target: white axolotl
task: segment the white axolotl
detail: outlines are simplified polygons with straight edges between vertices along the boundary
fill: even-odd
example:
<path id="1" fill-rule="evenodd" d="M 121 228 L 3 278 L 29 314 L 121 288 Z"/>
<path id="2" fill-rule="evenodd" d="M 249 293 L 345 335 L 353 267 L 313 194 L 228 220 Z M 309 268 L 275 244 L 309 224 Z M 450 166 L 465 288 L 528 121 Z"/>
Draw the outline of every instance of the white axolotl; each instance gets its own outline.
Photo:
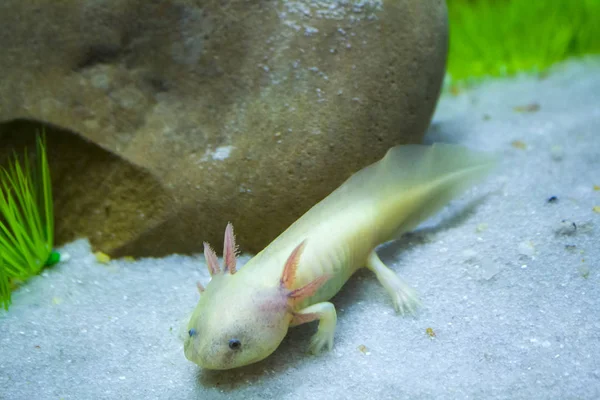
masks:
<path id="1" fill-rule="evenodd" d="M 236 249 L 232 225 L 228 223 L 225 233 L 223 271 L 219 266 L 215 252 L 204 242 L 204 252 L 209 271 L 212 277 L 205 289 L 199 283 L 200 299 L 190 318 L 184 345 L 185 357 L 203 368 L 221 370 L 244 366 L 264 359 L 276 350 L 286 335 L 289 327 L 318 320 L 318 328 L 311 340 L 310 349 L 313 353 L 332 348 L 337 318 L 334 305 L 329 301 L 360 267 L 371 269 L 392 298 L 395 309 L 398 313 L 414 312 L 419 303 L 414 290 L 380 260 L 375 250 L 380 244 L 390 241 L 415 228 L 476 182 L 487 175 L 496 162 L 494 157 L 455 145 L 437 143 L 433 145 L 404 145 L 391 148 L 382 159 L 354 174 L 337 189 L 313 207 L 238 271 L 236 267 Z"/>

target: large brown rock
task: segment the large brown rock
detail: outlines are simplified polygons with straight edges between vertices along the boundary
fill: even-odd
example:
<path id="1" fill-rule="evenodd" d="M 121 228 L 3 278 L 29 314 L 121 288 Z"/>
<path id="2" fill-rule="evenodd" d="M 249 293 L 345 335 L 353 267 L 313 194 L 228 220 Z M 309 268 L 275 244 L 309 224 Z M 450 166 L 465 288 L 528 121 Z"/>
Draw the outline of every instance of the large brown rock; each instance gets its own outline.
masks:
<path id="1" fill-rule="evenodd" d="M 53 160 L 57 200 L 58 243 L 80 236 L 89 236 L 94 247 L 114 255 L 161 255 L 171 252 L 198 252 L 204 239 L 220 248 L 226 221 L 233 221 L 242 250 L 258 251 L 317 201 L 324 197 L 355 171 L 378 159 L 394 144 L 420 141 L 435 107 L 445 69 L 447 45 L 446 7 L 444 0 L 327 1 L 239 0 L 184 0 L 174 1 L 122 0 L 37 1 L 3 0 L 0 6 L 0 122 L 21 119 L 41 121 L 66 129 L 49 131 L 49 146 L 59 146 L 65 154 Z M 102 186 L 80 190 L 70 186 L 68 177 L 79 163 L 86 163 L 85 176 Z M 1 133 L 2 148 L 12 147 L 19 141 L 17 134 Z M 20 132 L 28 125 L 20 122 L 12 128 Z M 71 139 L 74 151 L 66 150 Z"/>

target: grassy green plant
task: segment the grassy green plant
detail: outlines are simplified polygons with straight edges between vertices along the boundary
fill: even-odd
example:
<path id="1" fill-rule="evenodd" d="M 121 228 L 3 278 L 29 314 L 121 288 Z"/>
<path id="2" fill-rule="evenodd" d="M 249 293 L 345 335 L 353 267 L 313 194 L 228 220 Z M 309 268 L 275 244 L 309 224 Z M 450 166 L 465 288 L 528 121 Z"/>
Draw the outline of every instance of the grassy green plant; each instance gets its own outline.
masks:
<path id="1" fill-rule="evenodd" d="M 474 77 L 511 75 L 518 72 L 541 72 L 556 62 L 574 56 L 600 53 L 600 0 L 447 0 L 449 10 L 450 28 L 450 46 L 448 66 L 449 75 L 452 81 L 459 81 Z"/>
<path id="2" fill-rule="evenodd" d="M 0 168 L 0 302 L 6 310 L 10 303 L 11 285 L 18 281 L 23 281 L 40 272 L 49 260 L 53 260 L 52 253 L 54 236 L 53 207 L 50 174 L 46 152 L 45 138 L 38 136 L 36 143 L 36 160 L 31 160 L 25 151 L 21 162 L 16 152 L 6 168 Z"/>
<path id="3" fill-rule="evenodd" d="M 4 269 L 4 261 L 0 253 L 0 307 L 7 309 L 10 304 L 11 292 L 9 283 L 9 279 Z"/>

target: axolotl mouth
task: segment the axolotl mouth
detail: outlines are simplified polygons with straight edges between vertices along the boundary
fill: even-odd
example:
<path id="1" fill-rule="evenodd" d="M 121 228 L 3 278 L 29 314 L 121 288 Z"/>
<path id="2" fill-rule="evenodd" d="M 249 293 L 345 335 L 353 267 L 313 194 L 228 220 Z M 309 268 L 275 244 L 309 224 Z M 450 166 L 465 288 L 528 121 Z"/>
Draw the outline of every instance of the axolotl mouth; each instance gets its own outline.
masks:
<path id="1" fill-rule="evenodd" d="M 230 353 L 225 354 L 222 358 L 214 357 L 209 357 L 203 356 L 192 346 L 189 348 L 185 349 L 185 355 L 188 360 L 196 364 L 200 367 L 204 369 L 215 370 L 224 370 L 233 368 L 234 355 Z"/>

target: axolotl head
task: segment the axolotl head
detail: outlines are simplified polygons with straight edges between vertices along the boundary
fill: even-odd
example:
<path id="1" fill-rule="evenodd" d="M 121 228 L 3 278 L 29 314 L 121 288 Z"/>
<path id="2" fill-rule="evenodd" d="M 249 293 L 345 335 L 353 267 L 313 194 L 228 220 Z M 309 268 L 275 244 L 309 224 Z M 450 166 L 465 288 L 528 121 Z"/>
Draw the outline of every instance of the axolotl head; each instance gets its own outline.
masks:
<path id="1" fill-rule="evenodd" d="M 286 335 L 291 318 L 284 294 L 272 288 L 269 293 L 264 290 L 254 292 L 236 283 L 234 275 L 215 275 L 204 291 L 189 321 L 187 335 L 184 345 L 185 356 L 191 361 L 206 369 L 228 369 L 247 365 L 261 360 L 273 353 Z"/>
<path id="2" fill-rule="evenodd" d="M 199 286 L 201 293 L 200 299 L 190 318 L 184 342 L 184 352 L 187 359 L 206 369 L 222 370 L 244 366 L 262 360 L 275 351 L 287 333 L 290 323 L 294 317 L 294 304 L 306 297 L 313 294 L 320 282 L 295 290 L 291 289 L 300 255 L 303 248 L 303 242 L 293 251 L 284 267 L 280 285 L 268 285 L 260 286 L 244 281 L 244 274 L 236 275 L 236 264 L 235 245 L 232 225 L 228 224 L 225 232 L 224 259 L 224 270 L 220 269 L 215 252 L 205 243 L 204 251 L 208 268 L 212 278 L 206 288 Z"/>

